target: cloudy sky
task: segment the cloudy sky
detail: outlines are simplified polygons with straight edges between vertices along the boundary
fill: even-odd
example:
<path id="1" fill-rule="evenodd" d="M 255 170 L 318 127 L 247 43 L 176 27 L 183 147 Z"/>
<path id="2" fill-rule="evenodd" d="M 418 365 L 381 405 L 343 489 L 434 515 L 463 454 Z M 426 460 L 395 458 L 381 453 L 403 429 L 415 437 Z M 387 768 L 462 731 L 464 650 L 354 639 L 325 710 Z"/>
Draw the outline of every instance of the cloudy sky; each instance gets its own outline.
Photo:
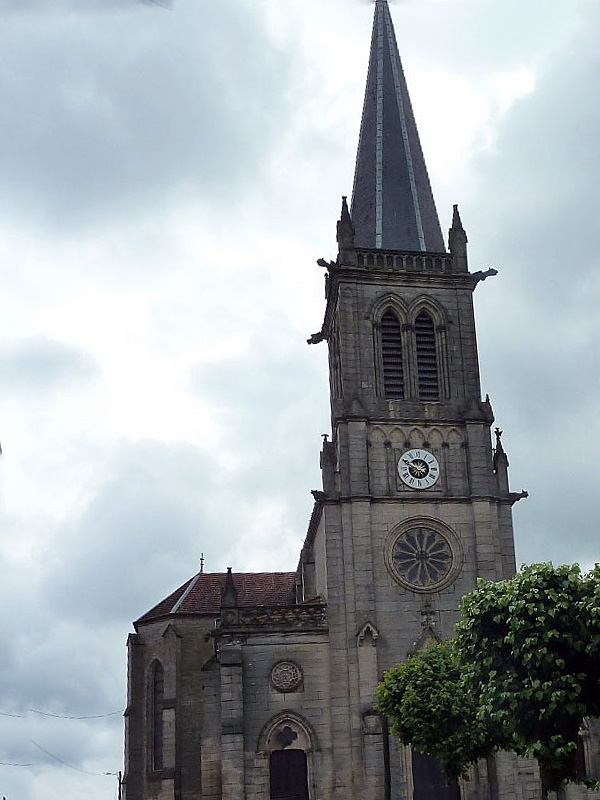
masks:
<path id="1" fill-rule="evenodd" d="M 116 773 L 122 766 L 122 718 L 125 696 L 125 642 L 132 621 L 195 572 L 203 552 L 207 571 L 294 569 L 318 479 L 319 435 L 329 429 L 325 346 L 307 347 L 306 338 L 320 327 L 323 308 L 322 272 L 314 261 L 335 256 L 335 227 L 341 195 L 350 193 L 373 12 L 368 0 L 160 0 L 0 0 L 0 270 L 2 297 L 0 320 L 0 612 L 0 794 L 11 800 L 115 799 Z M 404 0 L 391 8 L 443 227 L 447 230 L 452 202 L 458 202 L 470 240 L 471 270 L 497 267 L 499 276 L 479 286 L 476 296 L 483 392 L 489 392 L 511 463 L 512 489 L 528 488 L 531 497 L 514 508 L 519 561 L 593 562 L 600 557 L 597 522 L 600 362 L 599 156 L 600 126 L 600 4 L 591 0 Z"/>

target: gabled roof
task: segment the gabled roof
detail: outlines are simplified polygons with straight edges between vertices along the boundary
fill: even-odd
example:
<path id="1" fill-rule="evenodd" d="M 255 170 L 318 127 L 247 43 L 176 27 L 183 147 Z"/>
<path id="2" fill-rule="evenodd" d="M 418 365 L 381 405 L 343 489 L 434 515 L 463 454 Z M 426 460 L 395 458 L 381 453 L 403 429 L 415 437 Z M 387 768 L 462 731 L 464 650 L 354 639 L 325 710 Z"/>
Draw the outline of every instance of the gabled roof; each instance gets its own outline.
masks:
<path id="1" fill-rule="evenodd" d="M 369 66 L 355 171 L 351 216 L 355 229 L 355 246 L 395 250 L 446 252 L 397 45 L 387 0 L 376 0 Z"/>
<path id="2" fill-rule="evenodd" d="M 193 577 L 136 621 L 135 625 L 162 618 L 177 615 L 201 615 L 217 617 L 220 613 L 222 590 L 225 586 L 226 573 L 199 573 Z M 277 573 L 236 573 L 232 575 L 237 592 L 237 603 L 238 607 L 290 605 L 294 602 L 295 573 L 291 572 Z"/>

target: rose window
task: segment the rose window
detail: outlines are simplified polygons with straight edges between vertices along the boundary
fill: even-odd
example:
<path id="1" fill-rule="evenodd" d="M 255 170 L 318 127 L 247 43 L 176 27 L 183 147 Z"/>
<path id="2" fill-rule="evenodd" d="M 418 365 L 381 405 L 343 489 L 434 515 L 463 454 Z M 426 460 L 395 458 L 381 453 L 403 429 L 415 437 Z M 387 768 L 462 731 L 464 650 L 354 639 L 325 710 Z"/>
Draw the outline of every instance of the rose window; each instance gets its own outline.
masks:
<path id="1" fill-rule="evenodd" d="M 396 538 L 391 549 L 391 567 L 401 581 L 412 587 L 423 590 L 432 589 L 444 581 L 451 571 L 453 564 L 453 556 L 449 541 L 438 532 L 424 526 L 409 529 Z"/>

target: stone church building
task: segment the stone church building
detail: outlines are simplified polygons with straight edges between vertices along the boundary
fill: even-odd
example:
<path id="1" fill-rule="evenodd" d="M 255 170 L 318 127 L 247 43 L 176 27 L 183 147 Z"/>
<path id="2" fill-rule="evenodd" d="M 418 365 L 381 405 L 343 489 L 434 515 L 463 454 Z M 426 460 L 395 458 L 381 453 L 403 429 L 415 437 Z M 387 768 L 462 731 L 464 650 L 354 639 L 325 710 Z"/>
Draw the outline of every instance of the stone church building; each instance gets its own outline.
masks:
<path id="1" fill-rule="evenodd" d="M 328 346 L 332 429 L 321 450 L 322 490 L 313 492 L 315 503 L 295 572 L 197 574 L 135 622 L 128 644 L 129 659 L 124 794 L 126 800 L 449 800 L 534 800 L 542 795 L 536 763 L 506 753 L 480 764 L 468 782 L 447 786 L 434 760 L 397 744 L 374 708 L 374 691 L 384 671 L 430 641 L 451 637 L 461 597 L 475 587 L 477 577 L 494 580 L 510 577 L 515 571 L 512 507 L 524 494 L 509 491 L 508 465 L 489 399 L 481 396 L 473 305 L 473 291 L 492 271 L 468 272 L 466 234 L 455 206 L 447 246 L 442 235 L 386 0 L 376 0 L 369 66 L 351 205 L 343 199 L 337 230 L 338 254 L 333 262 L 318 261 L 327 270 L 323 327 L 308 342 Z M 591 736 L 583 741 L 589 769 L 597 768 L 596 744 Z"/>

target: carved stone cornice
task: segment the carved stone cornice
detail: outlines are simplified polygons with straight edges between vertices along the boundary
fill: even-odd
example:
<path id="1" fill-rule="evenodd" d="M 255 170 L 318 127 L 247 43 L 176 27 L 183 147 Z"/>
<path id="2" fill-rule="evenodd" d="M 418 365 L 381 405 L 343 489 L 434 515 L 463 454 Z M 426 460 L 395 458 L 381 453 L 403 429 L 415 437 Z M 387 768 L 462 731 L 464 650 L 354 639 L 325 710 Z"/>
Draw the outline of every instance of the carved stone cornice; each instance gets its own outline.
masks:
<path id="1" fill-rule="evenodd" d="M 222 615 L 213 636 L 219 638 L 234 631 L 240 633 L 278 631 L 326 631 L 328 628 L 326 604 L 314 603 L 316 604 L 302 604 L 286 606 L 252 606 L 226 610 Z"/>

